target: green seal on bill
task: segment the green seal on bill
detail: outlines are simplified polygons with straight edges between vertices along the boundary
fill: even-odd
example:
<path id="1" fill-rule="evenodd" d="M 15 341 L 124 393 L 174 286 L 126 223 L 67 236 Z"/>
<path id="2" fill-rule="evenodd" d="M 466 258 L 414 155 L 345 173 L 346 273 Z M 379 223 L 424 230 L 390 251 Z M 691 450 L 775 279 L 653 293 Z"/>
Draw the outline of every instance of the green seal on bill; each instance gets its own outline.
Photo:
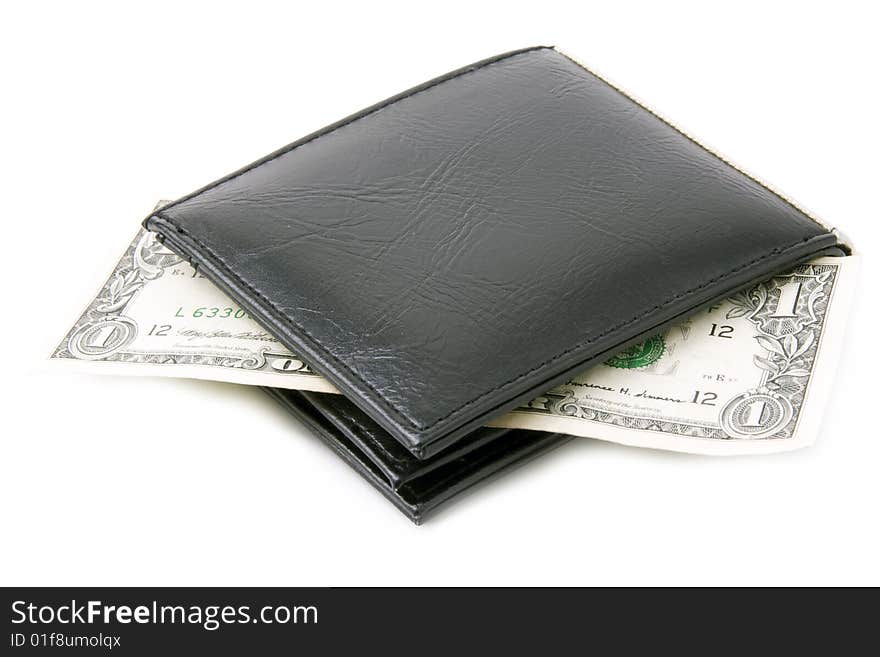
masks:
<path id="1" fill-rule="evenodd" d="M 636 369 L 646 367 L 658 361 L 664 354 L 666 347 L 665 342 L 662 335 L 656 335 L 632 346 L 625 350 L 620 352 L 606 361 L 605 364 L 612 367 L 626 369 Z"/>

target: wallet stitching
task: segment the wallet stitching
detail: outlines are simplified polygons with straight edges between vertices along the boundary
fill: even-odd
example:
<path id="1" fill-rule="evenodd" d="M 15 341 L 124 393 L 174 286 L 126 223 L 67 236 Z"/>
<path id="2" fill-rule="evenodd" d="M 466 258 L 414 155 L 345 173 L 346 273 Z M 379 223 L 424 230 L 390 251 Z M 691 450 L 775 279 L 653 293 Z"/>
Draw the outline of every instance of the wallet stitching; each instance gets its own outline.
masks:
<path id="1" fill-rule="evenodd" d="M 724 278 L 769 258 L 793 249 L 817 237 L 823 237 L 827 235 L 808 236 L 798 241 L 782 247 L 777 247 L 761 256 L 714 277 L 701 284 L 678 293 L 638 314 L 630 319 L 613 326 L 538 364 L 531 369 L 504 382 L 457 407 L 445 415 L 428 424 L 419 424 L 385 398 L 380 391 L 336 355 L 309 331 L 297 323 L 261 292 L 245 280 L 218 254 L 208 245 L 160 211 L 153 216 L 168 222 L 177 232 L 185 235 L 208 253 L 236 280 L 259 298 L 275 312 L 276 318 L 281 320 L 306 336 L 316 345 L 334 362 L 343 368 L 374 393 L 378 401 L 399 418 L 415 429 L 424 431 L 440 425 L 465 409 L 486 397 L 522 379 L 535 373 L 556 361 L 610 334 L 634 323 L 661 309 L 679 299 L 699 291 Z"/>

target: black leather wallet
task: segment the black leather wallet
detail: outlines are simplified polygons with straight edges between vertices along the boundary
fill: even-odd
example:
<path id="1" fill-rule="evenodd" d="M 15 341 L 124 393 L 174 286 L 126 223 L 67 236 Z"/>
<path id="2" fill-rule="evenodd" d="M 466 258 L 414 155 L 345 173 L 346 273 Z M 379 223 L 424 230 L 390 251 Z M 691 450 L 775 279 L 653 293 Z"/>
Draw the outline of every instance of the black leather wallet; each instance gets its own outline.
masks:
<path id="1" fill-rule="evenodd" d="M 349 401 L 419 460 L 479 439 L 474 432 L 488 419 L 532 398 L 609 355 L 656 332 L 700 308 L 811 256 L 845 251 L 836 234 L 775 193 L 710 152 L 612 86 L 553 48 L 537 47 L 493 57 L 425 83 L 320 130 L 154 212 L 144 224 L 248 310 L 252 316 L 332 382 Z M 321 434 L 337 436 L 347 421 L 329 419 L 323 406 L 319 413 Z"/>

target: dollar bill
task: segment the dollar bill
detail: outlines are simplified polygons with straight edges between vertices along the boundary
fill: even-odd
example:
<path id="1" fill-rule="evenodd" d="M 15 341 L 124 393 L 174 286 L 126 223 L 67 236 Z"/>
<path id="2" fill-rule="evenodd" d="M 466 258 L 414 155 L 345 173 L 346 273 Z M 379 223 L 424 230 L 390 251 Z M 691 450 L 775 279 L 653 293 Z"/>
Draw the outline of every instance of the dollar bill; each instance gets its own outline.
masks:
<path id="1" fill-rule="evenodd" d="M 558 432 L 608 440 L 628 445 L 706 454 L 745 454 L 794 449 L 811 444 L 818 434 L 822 411 L 832 390 L 834 370 L 844 338 L 843 331 L 858 269 L 858 256 L 820 258 L 780 274 L 692 316 L 689 320 L 626 350 L 491 423 L 495 426 Z"/>
<path id="2" fill-rule="evenodd" d="M 153 233 L 140 228 L 107 279 L 50 357 L 51 362 L 90 372 L 193 378 L 243 384 L 281 387 L 324 392 L 337 392 L 334 387 L 250 318 L 248 314 L 190 265 L 158 242 Z"/>
<path id="3" fill-rule="evenodd" d="M 694 315 L 685 322 L 628 349 L 490 423 L 494 426 L 566 433 L 644 447 L 710 454 L 741 454 L 792 449 L 810 444 L 816 438 L 824 404 L 830 392 L 859 258 L 829 257 L 815 260 L 778 275 Z M 160 244 L 150 232 L 139 230 L 102 286 L 53 352 L 49 360 L 69 367 L 107 373 L 182 377 L 336 393 L 335 387 L 282 345 L 189 264 Z"/>

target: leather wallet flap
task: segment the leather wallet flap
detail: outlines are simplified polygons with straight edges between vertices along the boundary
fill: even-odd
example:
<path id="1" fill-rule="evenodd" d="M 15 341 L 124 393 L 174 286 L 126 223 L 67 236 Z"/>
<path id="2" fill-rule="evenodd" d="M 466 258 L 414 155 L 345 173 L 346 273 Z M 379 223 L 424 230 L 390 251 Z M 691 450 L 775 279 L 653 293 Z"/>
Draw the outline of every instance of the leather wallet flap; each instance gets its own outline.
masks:
<path id="1" fill-rule="evenodd" d="M 498 56 L 431 81 L 308 136 L 156 212 L 145 222 L 168 246 L 190 260 L 414 454 L 423 457 L 439 452 L 493 415 L 516 406 L 620 348 L 725 295 L 836 244 L 836 236 L 794 206 L 711 153 L 555 49 L 539 47 Z"/>

